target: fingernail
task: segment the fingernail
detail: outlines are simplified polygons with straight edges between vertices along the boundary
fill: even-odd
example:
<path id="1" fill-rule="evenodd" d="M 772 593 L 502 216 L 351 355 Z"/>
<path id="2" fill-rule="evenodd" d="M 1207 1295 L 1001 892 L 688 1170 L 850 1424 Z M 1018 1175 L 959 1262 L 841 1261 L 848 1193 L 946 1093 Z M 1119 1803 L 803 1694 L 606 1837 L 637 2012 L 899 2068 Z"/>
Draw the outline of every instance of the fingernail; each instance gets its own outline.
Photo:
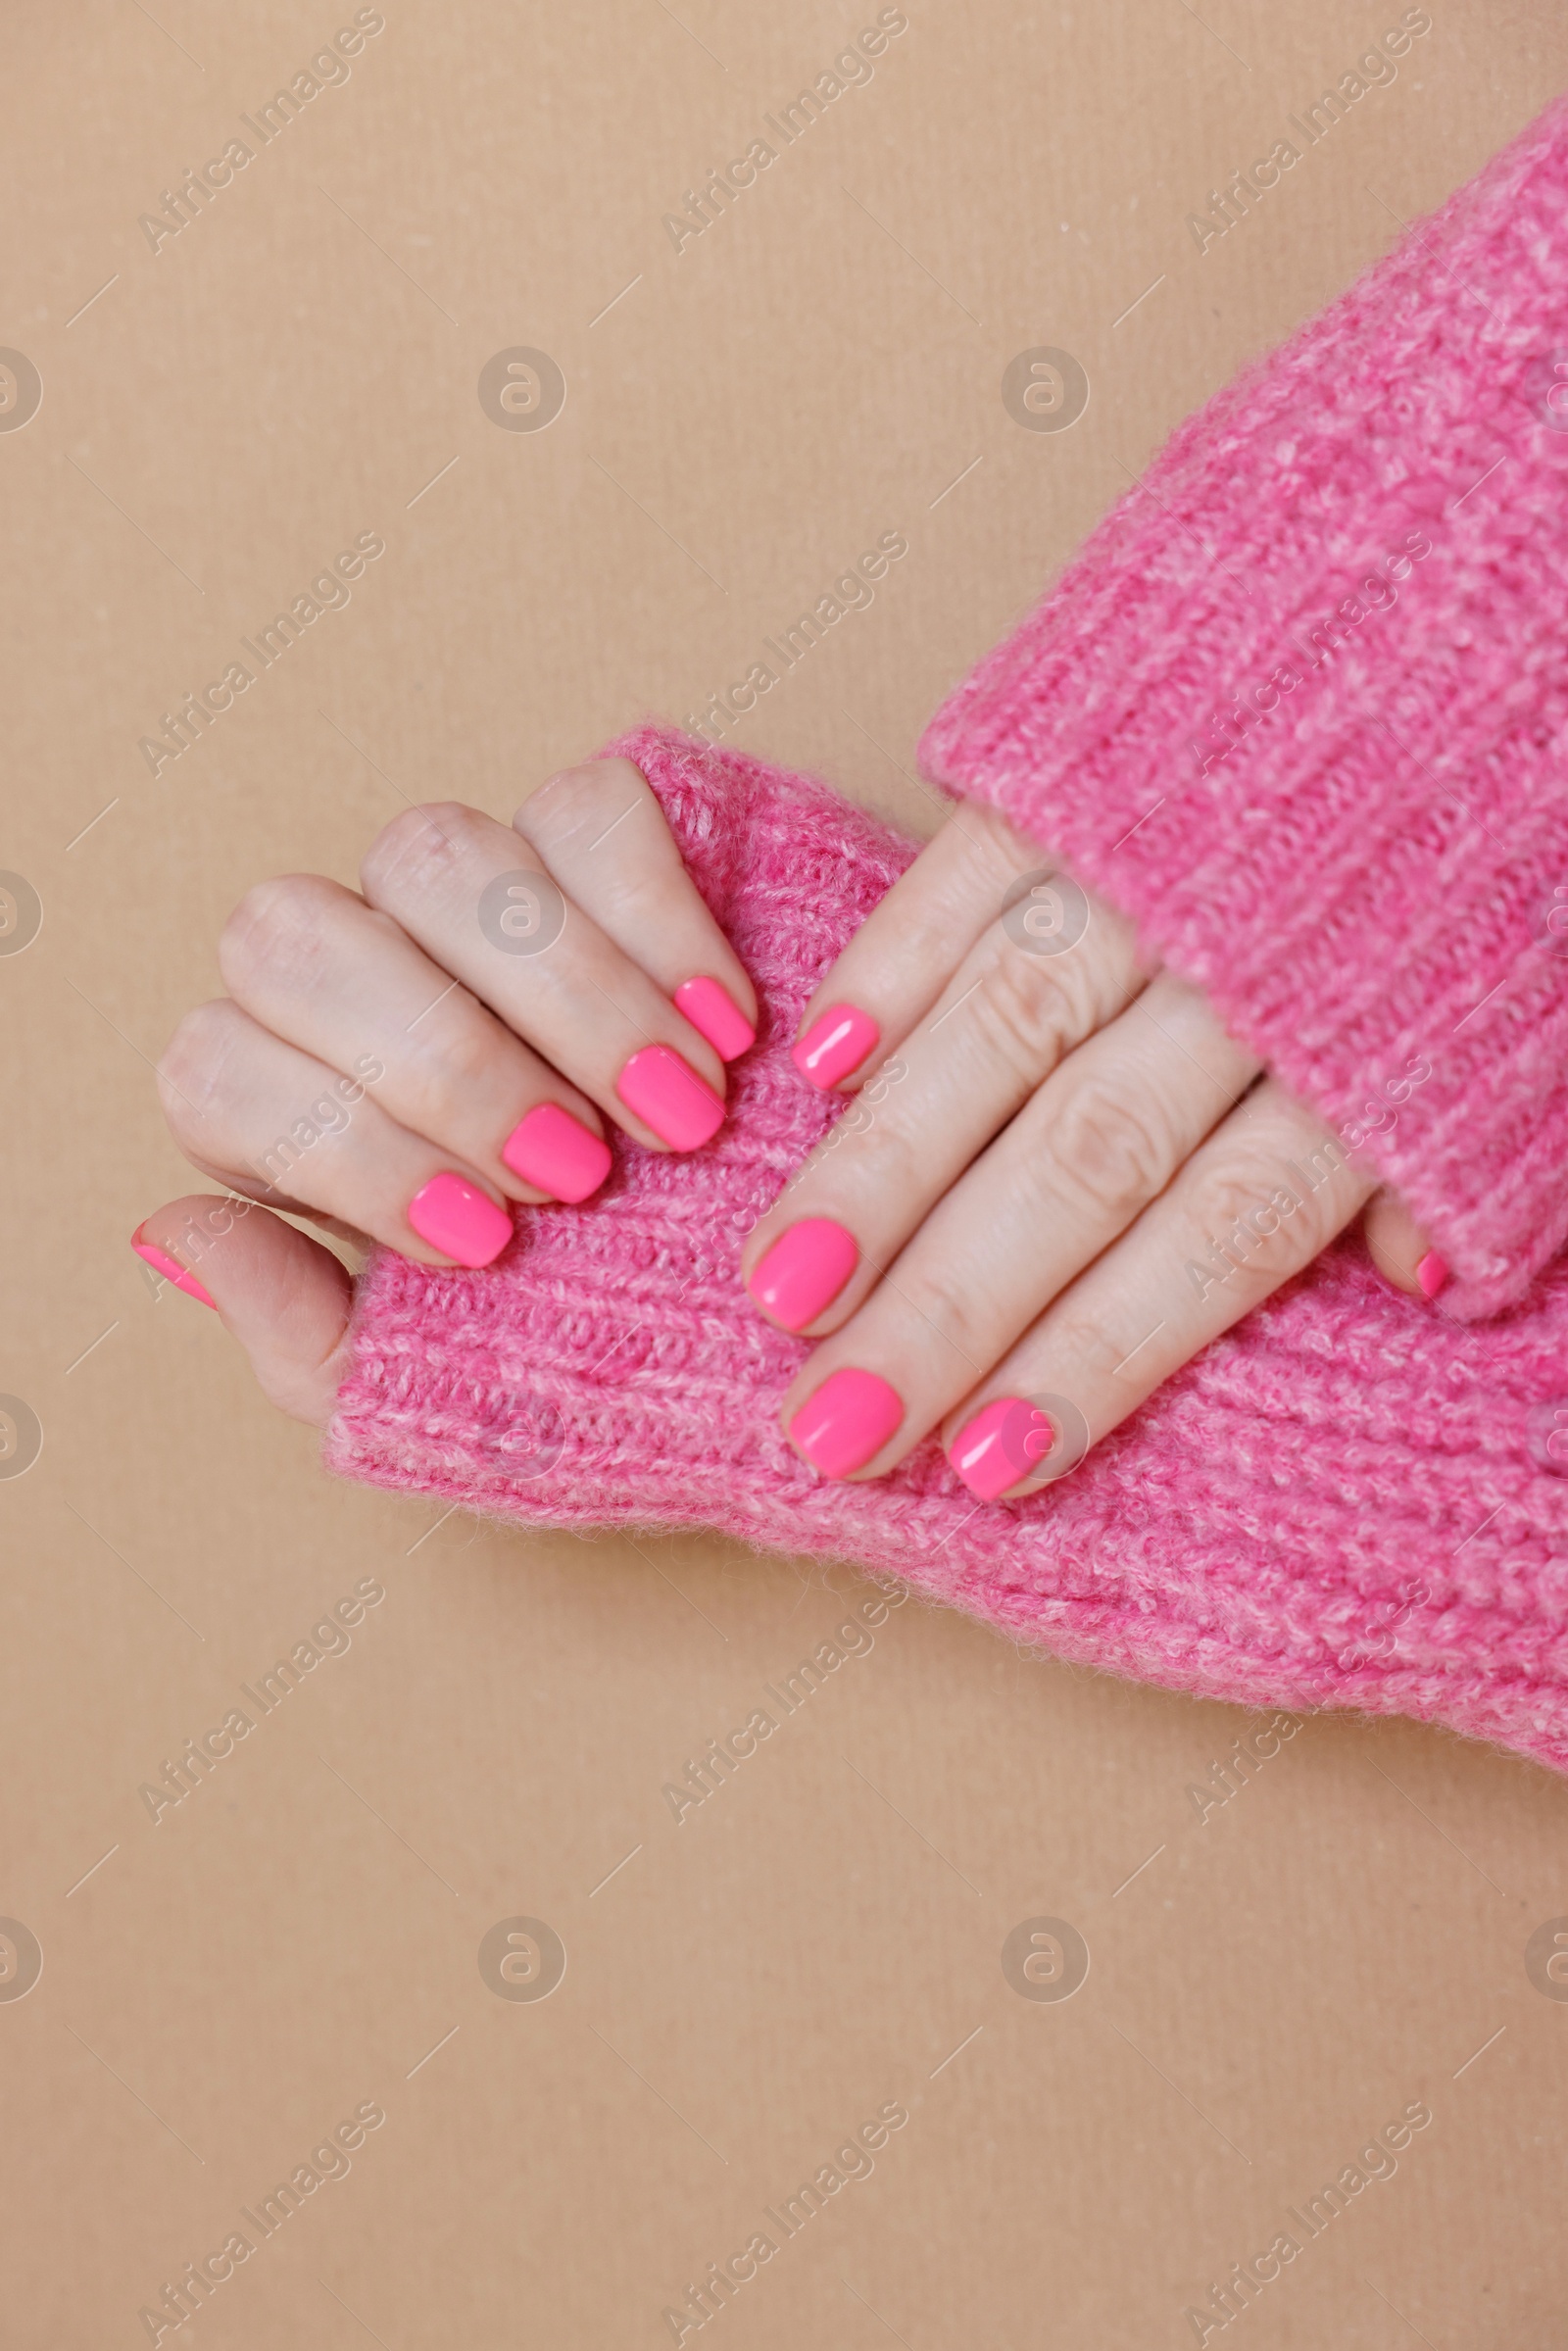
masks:
<path id="1" fill-rule="evenodd" d="M 1435 1299 L 1449 1280 L 1449 1268 L 1436 1251 L 1429 1251 L 1420 1261 L 1416 1269 L 1416 1277 L 1423 1295 L 1429 1300 Z"/>
<path id="2" fill-rule="evenodd" d="M 558 1103 L 543 1102 L 526 1113 L 500 1148 L 504 1163 L 525 1182 L 564 1202 L 575 1203 L 587 1198 L 602 1185 L 612 1163 L 609 1146 Z"/>
<path id="3" fill-rule="evenodd" d="M 680 1151 L 696 1149 L 710 1139 L 724 1119 L 724 1102 L 677 1053 L 664 1045 L 652 1045 L 631 1055 L 615 1084 L 620 1101 L 669 1147 Z"/>
<path id="4" fill-rule="evenodd" d="M 825 1477 L 844 1478 L 866 1464 L 890 1439 L 904 1418 L 904 1403 L 895 1389 L 877 1375 L 851 1367 L 832 1372 L 788 1425 L 792 1442 Z"/>
<path id="5" fill-rule="evenodd" d="M 513 1237 L 513 1221 L 487 1195 L 452 1171 L 441 1171 L 413 1196 L 406 1213 L 411 1227 L 427 1244 L 468 1269 L 489 1265 Z"/>
<path id="6" fill-rule="evenodd" d="M 858 1243 L 844 1226 L 826 1218 L 807 1218 L 792 1226 L 760 1259 L 747 1284 L 749 1295 L 775 1322 L 796 1333 L 813 1321 L 844 1287 L 858 1263 Z"/>
<path id="7" fill-rule="evenodd" d="M 880 1031 L 875 1019 L 856 1006 L 840 1004 L 823 1012 L 792 1049 L 792 1060 L 805 1077 L 820 1090 L 829 1090 L 861 1063 L 878 1043 Z"/>
<path id="8" fill-rule="evenodd" d="M 171 1255 L 156 1245 L 143 1241 L 138 1233 L 132 1236 L 131 1245 L 135 1253 L 179 1290 L 216 1311 L 216 1301 L 202 1284 Z"/>
<path id="9" fill-rule="evenodd" d="M 675 991 L 672 1002 L 726 1063 L 744 1053 L 755 1041 L 756 1030 L 726 988 L 710 975 L 696 975 Z"/>
<path id="10" fill-rule="evenodd" d="M 957 1434 L 949 1451 L 950 1463 L 969 1490 L 983 1501 L 992 1501 L 1030 1474 L 1055 1444 L 1055 1432 L 1049 1416 L 1024 1398 L 999 1397 L 984 1407 Z"/>

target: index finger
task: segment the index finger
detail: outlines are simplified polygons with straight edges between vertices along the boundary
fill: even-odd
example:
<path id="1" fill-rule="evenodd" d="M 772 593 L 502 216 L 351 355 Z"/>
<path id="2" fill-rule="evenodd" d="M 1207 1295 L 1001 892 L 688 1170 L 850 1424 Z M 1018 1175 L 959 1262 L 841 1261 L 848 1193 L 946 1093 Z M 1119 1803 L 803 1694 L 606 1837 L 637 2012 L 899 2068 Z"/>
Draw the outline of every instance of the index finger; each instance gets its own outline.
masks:
<path id="1" fill-rule="evenodd" d="M 889 1053 L 894 1053 L 935 1004 L 980 935 L 1000 915 L 1026 925 L 1033 919 L 1057 922 L 1064 946 L 1080 916 L 1087 923 L 1087 899 L 1035 842 L 986 807 L 966 807 L 944 825 L 873 910 L 819 985 L 806 1009 L 792 1056 L 802 1075 L 821 1090 L 852 1089 Z"/>
<path id="2" fill-rule="evenodd" d="M 619 758 L 587 762 L 552 776 L 515 811 L 513 827 L 539 851 L 549 870 L 576 906 L 662 989 L 726 1063 L 747 1050 L 755 1039 L 758 1009 L 753 984 L 689 874 L 659 800 L 634 762 Z"/>

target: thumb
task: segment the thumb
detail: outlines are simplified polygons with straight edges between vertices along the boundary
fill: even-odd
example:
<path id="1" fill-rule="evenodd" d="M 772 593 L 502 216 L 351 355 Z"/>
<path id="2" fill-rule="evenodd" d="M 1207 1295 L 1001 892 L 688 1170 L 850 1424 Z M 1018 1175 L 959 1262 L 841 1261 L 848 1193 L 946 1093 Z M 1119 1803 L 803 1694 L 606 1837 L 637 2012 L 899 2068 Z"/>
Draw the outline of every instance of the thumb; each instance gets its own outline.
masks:
<path id="1" fill-rule="evenodd" d="M 351 1277 L 332 1251 L 267 1210 L 233 1197 L 186 1196 L 154 1212 L 133 1234 L 131 1246 L 143 1260 L 189 1296 L 218 1311 L 225 1327 L 244 1348 L 263 1392 L 284 1413 L 315 1426 L 324 1426 L 347 1366 L 347 1334 L 353 1292 Z"/>
<path id="2" fill-rule="evenodd" d="M 1396 1194 L 1385 1189 L 1375 1194 L 1366 1210 L 1363 1229 L 1367 1249 L 1379 1272 L 1394 1287 L 1409 1295 L 1434 1300 L 1448 1280 L 1448 1269 Z"/>

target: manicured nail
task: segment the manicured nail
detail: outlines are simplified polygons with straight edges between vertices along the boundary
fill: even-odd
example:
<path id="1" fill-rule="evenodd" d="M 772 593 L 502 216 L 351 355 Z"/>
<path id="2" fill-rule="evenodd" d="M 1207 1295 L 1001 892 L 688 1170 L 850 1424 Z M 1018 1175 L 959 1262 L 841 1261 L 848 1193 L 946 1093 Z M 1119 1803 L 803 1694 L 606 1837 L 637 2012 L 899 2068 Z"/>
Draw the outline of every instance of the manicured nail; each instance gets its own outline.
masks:
<path id="1" fill-rule="evenodd" d="M 1449 1280 L 1449 1268 L 1436 1251 L 1429 1251 L 1420 1261 L 1416 1269 L 1416 1277 L 1423 1296 L 1429 1300 L 1435 1299 Z"/>
<path id="2" fill-rule="evenodd" d="M 179 1290 L 216 1311 L 216 1302 L 204 1286 L 170 1254 L 155 1245 L 142 1240 L 139 1231 L 132 1236 L 131 1245 L 135 1253 Z"/>
<path id="3" fill-rule="evenodd" d="M 857 1368 L 843 1368 L 831 1374 L 790 1421 L 789 1434 L 794 1444 L 823 1475 L 833 1479 L 847 1477 L 869 1461 L 894 1434 L 904 1417 L 904 1402 L 890 1384 L 876 1375 Z"/>
<path id="4" fill-rule="evenodd" d="M 725 987 L 710 975 L 696 975 L 675 991 L 672 1002 L 726 1063 L 744 1053 L 754 1044 L 757 1031 Z"/>
<path id="5" fill-rule="evenodd" d="M 845 1226 L 825 1218 L 806 1218 L 791 1227 L 760 1258 L 747 1284 L 749 1294 L 770 1318 L 791 1332 L 801 1331 L 818 1316 L 849 1281 L 858 1262 L 858 1245 Z"/>
<path id="6" fill-rule="evenodd" d="M 992 1501 L 1029 1475 L 1055 1444 L 1055 1432 L 1049 1416 L 1024 1398 L 1001 1397 L 982 1408 L 958 1433 L 950 1449 L 949 1460 L 964 1484 L 984 1501 Z"/>
<path id="7" fill-rule="evenodd" d="M 799 1070 L 817 1088 L 827 1091 L 859 1065 L 879 1042 L 880 1031 L 875 1019 L 856 1006 L 840 1004 L 823 1011 L 792 1049 L 792 1059 Z"/>
<path id="8" fill-rule="evenodd" d="M 652 1045 L 631 1055 L 616 1082 L 616 1092 L 625 1105 L 673 1150 L 690 1151 L 708 1142 L 724 1120 L 724 1102 L 677 1053 L 664 1045 Z"/>
<path id="9" fill-rule="evenodd" d="M 557 1102 L 543 1102 L 526 1113 L 500 1148 L 503 1161 L 525 1182 L 564 1202 L 575 1203 L 587 1198 L 602 1185 L 612 1163 L 609 1146 Z"/>
<path id="10" fill-rule="evenodd" d="M 427 1244 L 468 1269 L 478 1269 L 493 1261 L 513 1236 L 513 1220 L 485 1194 L 452 1171 L 442 1171 L 427 1182 L 413 1198 L 406 1212 L 411 1227 Z"/>

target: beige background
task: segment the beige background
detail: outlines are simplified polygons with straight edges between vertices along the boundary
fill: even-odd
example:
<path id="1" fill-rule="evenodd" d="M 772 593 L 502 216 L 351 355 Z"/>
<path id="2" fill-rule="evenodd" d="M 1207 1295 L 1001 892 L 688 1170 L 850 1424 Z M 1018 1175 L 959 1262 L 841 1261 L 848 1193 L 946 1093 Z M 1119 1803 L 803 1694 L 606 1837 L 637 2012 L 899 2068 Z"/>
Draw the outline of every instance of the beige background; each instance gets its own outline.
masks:
<path id="1" fill-rule="evenodd" d="M 549 9 L 387 0 L 385 31 L 186 230 L 152 253 L 137 220 L 351 18 L 324 1 L 97 0 L 12 16 L 4 196 L 12 232 L 1 336 L 41 370 L 42 409 L 1 444 L 7 799 L 0 857 L 42 896 L 42 933 L 0 966 L 8 1074 L 1 1384 L 41 1417 L 42 1457 L 0 1493 L 6 1794 L 0 1908 L 39 1938 L 42 1980 L 1 2013 L 7 2343 L 104 2350 L 363 2100 L 387 2122 L 214 2297 L 194 2329 L 210 2347 L 668 2342 L 662 2314 L 886 2101 L 911 2121 L 710 2327 L 736 2350 L 1156 2345 L 1196 2339 L 1182 2317 L 1410 2100 L 1435 2120 L 1249 2313 L 1252 2347 L 1556 2346 L 1568 2328 L 1561 2197 L 1568 2012 L 1526 1979 L 1526 1938 L 1568 1906 L 1568 1788 L 1521 1762 L 1405 1725 L 1310 1720 L 1250 1788 L 1201 1823 L 1188 1793 L 1245 1726 L 1237 1713 L 1077 1674 L 912 1602 L 710 1803 L 676 1827 L 660 1788 L 835 1625 L 861 1584 L 702 1542 L 520 1540 L 324 1480 L 311 1435 L 269 1414 L 215 1317 L 144 1282 L 125 1237 L 187 1178 L 156 1116 L 149 1066 L 186 1004 L 216 991 L 215 933 L 248 882 L 298 866 L 343 876 L 405 796 L 459 795 L 503 815 L 540 778 L 649 710 L 684 717 L 883 528 L 904 529 L 910 555 L 735 735 L 926 826 L 910 752 L 921 721 L 1195 402 L 1338 289 L 1568 81 L 1568 29 L 1551 6 L 1434 0 L 1432 30 L 1236 230 L 1200 256 L 1183 221 L 1400 14 L 1339 0 L 1121 0 L 1074 9 L 917 0 L 877 67 L 678 258 L 661 220 L 877 15 L 874 6 L 628 0 Z M 152 779 L 136 741 L 363 529 L 389 552 L 199 746 Z M 137 1789 L 364 1577 L 386 1591 L 353 1640 L 156 1828 Z M 1070 432 L 1021 431 L 998 397 L 1005 363 L 1039 343 L 1077 355 L 1094 394 Z M 1094 1965 L 1066 2004 L 1020 1999 L 998 1963 L 1007 1930 L 1038 1913 L 1074 1923 Z M 499 431 L 475 398 L 480 367 L 514 344 L 551 353 L 569 394 L 547 432 Z M 569 1967 L 542 2004 L 496 1998 L 475 1964 L 484 1931 L 517 1913 L 555 1927 Z"/>

